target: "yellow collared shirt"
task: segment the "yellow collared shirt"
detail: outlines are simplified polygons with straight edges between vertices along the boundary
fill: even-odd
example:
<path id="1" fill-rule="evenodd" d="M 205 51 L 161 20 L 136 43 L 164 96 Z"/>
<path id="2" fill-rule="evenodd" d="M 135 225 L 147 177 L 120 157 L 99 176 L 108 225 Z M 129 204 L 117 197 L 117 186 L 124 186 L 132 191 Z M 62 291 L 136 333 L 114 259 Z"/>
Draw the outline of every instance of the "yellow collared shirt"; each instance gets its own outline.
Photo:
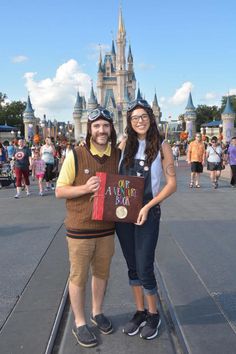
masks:
<path id="1" fill-rule="evenodd" d="M 73 151 L 70 151 L 66 157 L 61 168 L 59 176 L 57 180 L 57 187 L 67 186 L 68 185 L 72 185 L 75 179 L 76 174 L 75 171 L 75 164 Z M 111 154 L 111 147 L 110 143 L 108 143 L 105 151 L 100 151 L 96 148 L 92 142 L 91 140 L 90 142 L 90 151 L 92 155 L 96 155 L 100 157 L 104 155 L 110 156 Z"/>

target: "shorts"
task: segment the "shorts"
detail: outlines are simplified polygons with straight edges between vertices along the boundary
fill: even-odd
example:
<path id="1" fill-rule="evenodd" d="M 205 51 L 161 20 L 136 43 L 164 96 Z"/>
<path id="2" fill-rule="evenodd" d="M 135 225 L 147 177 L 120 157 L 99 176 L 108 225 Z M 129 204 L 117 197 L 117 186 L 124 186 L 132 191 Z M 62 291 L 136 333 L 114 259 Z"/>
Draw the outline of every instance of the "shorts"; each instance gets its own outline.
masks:
<path id="1" fill-rule="evenodd" d="M 193 161 L 195 162 L 191 162 L 191 172 L 200 173 L 204 172 L 203 171 L 203 166 L 201 162 L 199 162 Z"/>
<path id="2" fill-rule="evenodd" d="M 44 174 L 45 173 L 40 173 L 42 174 L 36 174 L 36 177 L 37 179 L 42 178 L 43 180 Z"/>
<path id="3" fill-rule="evenodd" d="M 75 239 L 67 237 L 69 256 L 70 266 L 70 273 L 69 278 L 72 283 L 79 287 L 85 288 L 88 278 L 89 270 L 91 265 L 91 271 L 92 275 L 98 278 L 105 280 L 109 279 L 110 266 L 111 260 L 114 253 L 114 235 L 111 236 L 99 237 L 91 239 Z"/>
<path id="4" fill-rule="evenodd" d="M 207 162 L 207 170 L 212 171 L 221 171 L 222 169 L 222 167 L 221 162 Z"/>

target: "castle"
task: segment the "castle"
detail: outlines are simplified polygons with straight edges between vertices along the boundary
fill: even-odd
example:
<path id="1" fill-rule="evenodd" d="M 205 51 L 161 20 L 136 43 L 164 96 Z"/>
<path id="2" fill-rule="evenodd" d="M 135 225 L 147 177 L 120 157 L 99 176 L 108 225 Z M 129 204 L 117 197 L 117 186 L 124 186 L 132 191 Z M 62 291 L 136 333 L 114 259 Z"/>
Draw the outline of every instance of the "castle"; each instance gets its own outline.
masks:
<path id="1" fill-rule="evenodd" d="M 136 83 L 133 61 L 133 57 L 131 49 L 131 45 L 129 45 L 127 58 L 126 62 L 126 32 L 121 9 L 119 10 L 118 29 L 116 41 L 116 50 L 114 40 L 112 40 L 111 51 L 105 54 L 104 59 L 100 49 L 100 53 L 98 65 L 97 82 L 97 96 L 95 95 L 93 85 L 91 85 L 91 89 L 90 96 L 87 103 L 84 96 L 80 96 L 78 91 L 73 113 L 75 141 L 78 141 L 86 135 L 87 125 L 87 120 L 88 112 L 94 109 L 100 105 L 106 108 L 113 113 L 114 125 L 118 136 L 123 134 L 126 126 L 126 112 L 129 101 L 135 99 Z M 161 113 L 156 94 L 155 92 L 152 104 L 152 108 L 158 124 L 160 123 Z M 137 98 L 141 99 L 142 97 L 138 87 Z"/>

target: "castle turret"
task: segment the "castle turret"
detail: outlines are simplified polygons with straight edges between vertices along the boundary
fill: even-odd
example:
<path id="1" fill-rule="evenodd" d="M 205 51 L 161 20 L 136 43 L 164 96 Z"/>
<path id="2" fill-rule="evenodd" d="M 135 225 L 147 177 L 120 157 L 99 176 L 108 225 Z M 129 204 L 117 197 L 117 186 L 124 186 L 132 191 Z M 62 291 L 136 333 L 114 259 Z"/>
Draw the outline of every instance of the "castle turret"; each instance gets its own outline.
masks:
<path id="1" fill-rule="evenodd" d="M 79 92 L 77 92 L 77 96 L 76 101 L 74 108 L 73 114 L 74 124 L 74 128 L 75 140 L 78 141 L 80 140 L 81 132 L 82 134 L 81 127 L 81 121 L 83 106 L 82 98 L 79 94 Z"/>
<path id="2" fill-rule="evenodd" d="M 188 134 L 188 138 L 190 139 L 194 137 L 196 133 L 196 110 L 193 104 L 191 92 L 189 94 L 187 105 L 185 109 L 186 110 L 184 116 L 186 124 L 186 131 Z"/>
<path id="3" fill-rule="evenodd" d="M 162 114 L 160 110 L 160 108 L 158 104 L 157 97 L 156 93 L 155 92 L 154 99 L 152 105 L 153 112 L 155 116 L 157 124 L 159 124 L 161 119 Z"/>
<path id="4" fill-rule="evenodd" d="M 142 100 L 143 98 L 141 94 L 140 88 L 138 87 L 137 95 L 136 99 L 138 100 Z"/>
<path id="5" fill-rule="evenodd" d="M 129 45 L 128 58 L 127 57 L 128 67 L 128 86 L 129 98 L 134 99 L 135 95 L 136 85 L 136 80 L 134 72 L 133 63 L 133 57 L 131 49 L 131 45 Z"/>
<path id="6" fill-rule="evenodd" d="M 235 135 L 235 132 L 234 123 L 236 115 L 232 108 L 230 100 L 230 99 L 229 95 L 227 98 L 226 105 L 221 115 L 221 116 L 223 123 L 223 141 L 227 143 L 230 142 L 231 138 Z"/>
<path id="7" fill-rule="evenodd" d="M 96 108 L 98 105 L 98 103 L 96 97 L 94 93 L 93 84 L 91 84 L 90 98 L 88 100 L 88 110 L 92 110 Z"/>
<path id="8" fill-rule="evenodd" d="M 103 92 L 103 83 L 104 71 L 102 61 L 102 56 L 101 49 L 100 47 L 100 52 L 98 66 L 97 84 L 97 95 L 98 101 L 100 105 L 103 105 L 103 99 L 104 101 Z"/>
<path id="9" fill-rule="evenodd" d="M 114 40 L 112 40 L 112 51 L 111 49 L 112 62 L 115 69 L 116 66 L 116 54 L 115 49 Z"/>
<path id="10" fill-rule="evenodd" d="M 117 42 L 116 40 L 117 46 L 116 66 L 117 86 L 117 103 L 122 105 L 124 100 L 124 96 L 126 83 L 127 76 L 126 67 L 125 50 L 126 44 L 126 33 L 123 21 L 121 8 L 120 7 L 119 18 L 118 29 L 117 38 Z"/>
<path id="11" fill-rule="evenodd" d="M 36 130 L 36 119 L 34 115 L 34 110 L 33 110 L 29 94 L 28 97 L 25 111 L 23 112 L 24 130 L 24 134 L 26 141 L 30 141 L 32 140 Z"/>

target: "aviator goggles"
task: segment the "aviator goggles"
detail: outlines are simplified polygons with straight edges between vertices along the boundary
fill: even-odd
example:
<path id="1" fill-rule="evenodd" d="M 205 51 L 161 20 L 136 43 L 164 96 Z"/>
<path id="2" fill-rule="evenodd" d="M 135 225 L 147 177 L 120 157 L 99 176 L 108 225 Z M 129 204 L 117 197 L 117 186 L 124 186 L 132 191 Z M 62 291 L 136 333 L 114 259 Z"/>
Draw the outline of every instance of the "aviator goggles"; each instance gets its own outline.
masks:
<path id="1" fill-rule="evenodd" d="M 100 117 L 105 119 L 110 122 L 113 122 L 113 114 L 109 111 L 106 109 L 101 108 L 97 108 L 95 109 L 89 113 L 88 117 L 88 121 L 92 122 L 94 121 Z"/>
<path id="2" fill-rule="evenodd" d="M 151 107 L 146 100 L 142 99 L 136 99 L 132 101 L 128 104 L 127 110 L 128 112 L 132 110 L 137 106 L 143 107 L 146 108 L 151 108 Z"/>

